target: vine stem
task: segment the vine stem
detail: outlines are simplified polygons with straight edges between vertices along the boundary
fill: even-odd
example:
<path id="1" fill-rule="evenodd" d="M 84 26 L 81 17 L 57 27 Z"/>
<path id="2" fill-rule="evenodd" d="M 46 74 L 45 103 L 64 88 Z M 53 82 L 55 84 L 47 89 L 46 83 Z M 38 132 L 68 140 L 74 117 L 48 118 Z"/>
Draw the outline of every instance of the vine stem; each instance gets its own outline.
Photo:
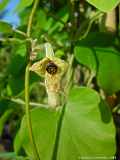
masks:
<path id="1" fill-rule="evenodd" d="M 29 85 L 30 75 L 30 71 L 29 69 L 31 64 L 30 60 L 31 44 L 31 40 L 30 43 L 27 44 L 27 64 L 25 72 L 25 103 L 26 119 L 28 128 L 29 136 L 32 148 L 33 154 L 35 160 L 40 160 L 39 154 L 37 148 L 34 137 L 33 132 L 32 126 L 32 122 L 30 112 L 29 98 L 30 100 L 29 95 Z M 29 17 L 27 30 L 26 34 L 29 39 L 31 35 L 32 24 L 34 15 L 38 4 L 39 0 L 35 0 L 34 3 L 31 13 Z"/>
<path id="2" fill-rule="evenodd" d="M 92 81 L 95 76 L 95 73 L 93 72 L 91 72 L 86 84 L 87 87 L 90 87 Z"/>
<path id="3" fill-rule="evenodd" d="M 19 34 L 25 37 L 27 37 L 27 34 L 17 29 L 15 29 L 14 32 Z"/>
<path id="4" fill-rule="evenodd" d="M 3 99 L 8 100 L 17 104 L 21 105 L 25 105 L 25 103 L 22 99 L 18 98 L 10 97 L 12 98 L 8 97 L 3 97 Z M 39 107 L 44 108 L 48 108 L 48 105 L 46 104 L 33 102 L 29 102 L 29 105 L 33 107 L 38 107 L 41 108 Z"/>
<path id="5" fill-rule="evenodd" d="M 37 149 L 37 148 L 34 138 L 32 127 L 32 123 L 30 114 L 29 101 L 29 85 L 30 71 L 29 72 L 30 63 L 29 63 L 26 68 L 25 77 L 25 99 L 26 113 L 27 124 L 29 133 L 29 137 L 31 142 L 34 158 L 35 156 L 35 160 L 39 160 L 40 159 L 39 156 Z"/>
<path id="6" fill-rule="evenodd" d="M 35 0 L 31 13 L 29 17 L 28 25 L 27 30 L 27 36 L 30 37 L 32 25 L 34 14 L 36 10 L 39 0 Z"/>
<path id="7" fill-rule="evenodd" d="M 100 11 L 97 11 L 96 13 L 89 21 L 89 23 L 86 30 L 83 34 L 83 35 L 80 36 L 80 34 L 82 30 L 80 29 L 84 29 L 86 26 L 88 22 L 88 21 L 86 21 L 82 24 L 80 28 L 78 28 L 78 30 L 74 36 L 74 41 L 77 41 L 78 39 L 81 40 L 86 38 L 91 28 L 94 21 L 104 15 L 104 13 Z"/>
<path id="8" fill-rule="evenodd" d="M 68 96 L 69 91 L 71 87 L 72 79 L 71 81 L 73 74 L 73 70 L 72 66 L 73 68 L 74 54 L 72 54 L 69 60 L 69 66 L 67 74 L 67 79 L 66 77 L 67 80 L 64 91 L 66 93 L 64 94 Z"/>

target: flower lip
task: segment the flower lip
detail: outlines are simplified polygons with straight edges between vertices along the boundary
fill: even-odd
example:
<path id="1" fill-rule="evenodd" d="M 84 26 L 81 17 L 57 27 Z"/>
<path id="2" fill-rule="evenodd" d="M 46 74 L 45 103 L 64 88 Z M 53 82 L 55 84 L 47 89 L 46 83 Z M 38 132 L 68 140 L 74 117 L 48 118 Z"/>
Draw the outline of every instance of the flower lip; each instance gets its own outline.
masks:
<path id="1" fill-rule="evenodd" d="M 46 70 L 49 74 L 53 75 L 57 73 L 58 68 L 56 64 L 53 62 L 52 61 L 48 62 L 48 64 L 46 66 Z"/>

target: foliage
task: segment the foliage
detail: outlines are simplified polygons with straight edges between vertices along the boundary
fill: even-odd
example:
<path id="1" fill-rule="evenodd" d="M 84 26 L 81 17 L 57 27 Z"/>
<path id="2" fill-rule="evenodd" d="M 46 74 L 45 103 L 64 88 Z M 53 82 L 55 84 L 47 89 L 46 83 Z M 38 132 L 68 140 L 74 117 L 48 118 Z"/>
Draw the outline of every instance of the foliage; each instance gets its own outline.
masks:
<path id="1" fill-rule="evenodd" d="M 53 152 L 54 147 L 58 154 L 56 159 L 64 160 L 69 159 L 71 160 L 76 159 L 83 157 L 92 156 L 94 157 L 99 156 L 114 156 L 115 149 L 114 138 L 114 129 L 112 121 L 108 123 L 102 122 L 99 112 L 99 104 L 100 100 L 98 94 L 89 88 L 83 87 L 80 88 L 76 87 L 71 90 L 71 92 L 68 101 L 68 103 L 65 108 L 64 115 L 62 122 L 62 126 L 60 130 L 59 145 L 57 146 L 55 145 L 55 141 L 58 136 L 58 131 L 57 133 L 59 123 L 60 115 L 60 111 L 56 111 L 40 108 L 34 109 L 31 111 L 31 115 L 33 124 L 33 128 L 35 139 L 39 154 L 41 157 L 41 159 L 48 160 L 52 159 L 52 156 L 55 156 Z M 26 129 L 26 121 L 24 116 L 22 123 L 21 128 L 16 138 L 15 143 L 15 150 L 18 152 L 21 146 L 22 145 L 28 155 L 32 158 L 32 151 L 30 145 L 29 137 Z M 104 145 L 106 149 L 103 148 L 103 144 Z M 100 115 L 103 116 L 104 112 Z M 83 121 L 85 125 L 83 127 Z M 101 138 L 99 139 L 99 135 Z"/>
<path id="2" fill-rule="evenodd" d="M 111 10 L 116 6 L 117 6 L 118 3 L 120 3 L 120 0 L 111 0 L 109 4 L 108 1 L 100 0 L 101 1 L 95 0 L 87 0 L 89 3 L 93 5 L 97 8 L 105 12 L 107 12 Z"/>
<path id="3" fill-rule="evenodd" d="M 111 0 L 110 2 L 103 0 L 94 0 L 72 1 L 68 0 L 62 1 L 58 0 L 54 1 L 25 0 L 21 0 L 14 11 L 19 15 L 20 23 L 16 28 L 10 24 L 0 20 L 0 92 L 0 125 L 1 145 L 3 149 L 1 149 L 0 158 L 7 159 L 64 160 L 84 159 L 86 157 L 99 158 L 108 157 L 108 159 L 117 155 L 118 160 L 120 156 L 118 152 L 120 146 L 115 145 L 120 142 L 116 142 L 116 129 L 118 134 L 120 126 L 119 122 L 120 86 L 120 56 L 119 21 L 117 17 L 116 31 L 108 29 L 106 25 L 106 18 L 110 11 L 117 6 L 120 0 Z M 50 75 L 47 73 L 46 66 L 53 64 L 58 70 Z M 4 0 L 0 5 L 0 11 L 4 11 L 5 7 L 9 2 Z M 51 106 L 49 101 L 54 101 L 60 98 L 59 106 Z M 37 64 L 37 73 L 32 72 L 32 68 Z M 6 133 L 9 138 L 10 145 L 6 144 Z M 50 47 L 46 47 L 46 44 L 51 44 Z M 45 72 L 41 77 L 41 71 Z M 63 69 L 66 63 L 65 72 Z M 47 96 L 49 100 L 47 103 Z"/>

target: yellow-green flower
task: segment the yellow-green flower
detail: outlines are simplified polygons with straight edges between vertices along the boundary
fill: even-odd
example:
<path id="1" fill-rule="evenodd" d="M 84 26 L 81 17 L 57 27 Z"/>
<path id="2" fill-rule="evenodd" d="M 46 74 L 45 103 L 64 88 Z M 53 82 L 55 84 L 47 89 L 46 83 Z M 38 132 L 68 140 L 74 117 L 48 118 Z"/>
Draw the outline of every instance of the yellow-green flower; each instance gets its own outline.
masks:
<path id="1" fill-rule="evenodd" d="M 33 64 L 30 68 L 30 70 L 35 72 L 36 73 L 41 76 L 44 76 L 45 80 L 45 86 L 47 91 L 48 97 L 48 104 L 53 107 L 61 105 L 60 104 L 60 95 L 62 84 L 63 77 L 67 71 L 68 65 L 65 61 L 58 58 L 54 56 L 54 54 L 50 44 L 47 43 L 47 44 L 49 47 L 47 49 L 46 57 L 39 61 Z"/>

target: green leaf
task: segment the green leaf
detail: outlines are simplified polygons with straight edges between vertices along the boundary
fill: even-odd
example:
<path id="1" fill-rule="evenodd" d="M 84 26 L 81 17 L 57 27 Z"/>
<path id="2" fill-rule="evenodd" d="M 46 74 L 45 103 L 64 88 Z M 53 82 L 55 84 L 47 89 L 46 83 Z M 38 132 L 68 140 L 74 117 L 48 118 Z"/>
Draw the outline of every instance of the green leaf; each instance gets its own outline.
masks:
<path id="1" fill-rule="evenodd" d="M 75 57 L 79 63 L 80 63 L 86 66 L 92 71 L 95 73 L 96 73 L 96 68 L 97 70 L 96 66 L 97 68 L 96 60 L 95 56 L 92 50 L 92 49 L 86 47 L 78 46 L 80 47 L 75 47 L 74 51 L 75 55 Z"/>
<path id="2" fill-rule="evenodd" d="M 99 85 L 106 93 L 110 95 L 120 90 L 120 56 L 118 52 L 114 49 L 110 48 L 95 48 L 99 64 L 98 70 L 97 79 Z"/>
<path id="3" fill-rule="evenodd" d="M 0 137 L 2 134 L 2 130 L 3 132 L 4 125 L 12 113 L 14 111 L 11 109 L 7 109 L 9 110 L 6 110 L 2 116 L 0 118 Z"/>
<path id="4" fill-rule="evenodd" d="M 115 35 L 108 32 L 101 32 L 93 31 L 95 32 L 90 32 L 85 39 L 83 39 L 79 41 L 78 41 L 77 45 L 91 47 L 106 47 L 114 45 L 115 37 Z"/>
<path id="5" fill-rule="evenodd" d="M 98 105 L 99 105 L 100 99 L 97 93 L 91 89 L 85 88 L 83 87 L 79 88 L 75 87 L 77 88 L 72 89 L 71 93 L 70 93 L 68 105 L 67 104 L 63 123 L 60 136 L 60 140 L 58 154 L 58 160 L 63 160 L 70 159 L 68 160 L 80 159 L 84 159 L 84 157 L 90 157 L 90 159 L 94 159 L 94 157 L 101 157 L 102 160 L 102 156 L 108 156 L 108 158 L 115 155 L 115 129 L 112 121 L 109 123 L 104 123 L 101 119 L 100 113 Z"/>
<path id="6" fill-rule="evenodd" d="M 47 18 L 45 12 L 43 10 L 39 10 L 37 13 L 36 18 L 36 28 L 39 30 L 44 29 L 46 25 L 47 21 Z"/>
<path id="7" fill-rule="evenodd" d="M 9 0 L 2 0 L 2 2 L 0 2 L 0 12 L 2 12 L 5 8 L 9 2 Z"/>
<path id="8" fill-rule="evenodd" d="M 8 85 L 7 88 L 8 86 L 11 92 L 11 96 L 15 96 L 22 92 L 24 89 L 24 75 L 22 76 L 15 77 L 11 76 L 8 80 Z"/>
<path id="9" fill-rule="evenodd" d="M 57 112 L 53 110 L 41 108 L 36 108 L 38 109 L 33 109 L 31 113 L 32 119 L 33 129 L 34 135 L 38 150 L 41 160 L 46 160 L 51 159 L 52 155 L 52 150 L 53 152 L 55 138 L 56 134 L 57 122 L 59 116 L 59 112 Z M 29 138 L 28 131 L 26 128 L 28 128 L 26 125 L 26 119 L 24 116 L 21 126 L 21 128 L 16 138 L 15 143 L 15 151 L 18 152 L 21 146 L 21 145 L 25 148 L 26 148 L 25 150 L 28 156 L 29 155 L 30 157 L 34 156 L 32 154 L 32 150 L 31 146 L 29 142 Z"/>
<path id="10" fill-rule="evenodd" d="M 99 109 L 99 105 L 100 99 L 97 93 L 93 90 L 88 88 L 83 87 L 77 88 L 73 88 L 70 94 L 69 99 L 67 104 L 62 122 L 61 129 L 58 137 L 58 133 L 56 139 L 58 142 L 58 146 L 54 146 L 55 144 L 55 137 L 58 130 L 57 129 L 58 120 L 60 111 L 50 110 L 51 109 L 38 108 L 31 111 L 31 115 L 33 128 L 34 137 L 41 160 L 51 160 L 53 148 L 58 150 L 56 150 L 57 156 L 56 160 L 76 160 L 86 156 L 94 157 L 103 156 L 108 156 L 108 159 L 115 154 L 115 129 L 112 120 L 108 123 L 104 123 L 101 119 L 101 117 Z M 15 142 L 15 149 L 17 153 L 20 149 L 20 147 L 23 147 L 29 157 L 32 157 L 32 150 L 27 129 L 25 116 L 22 121 L 21 127 L 17 135 Z M 60 125 L 58 128 L 60 129 Z"/>
<path id="11" fill-rule="evenodd" d="M 33 0 L 20 0 L 20 1 L 15 10 L 18 12 L 19 12 L 25 9 L 25 8 L 30 6 L 31 4 L 32 6 Z"/>
<path id="12" fill-rule="evenodd" d="M 3 21 L 0 21 L 0 33 L 4 33 L 2 34 L 8 33 L 12 33 L 13 29 L 12 31 L 12 26 L 9 24 Z"/>
<path id="13" fill-rule="evenodd" d="M 59 49 L 55 52 L 55 56 L 59 58 L 63 57 L 65 54 L 63 50 Z"/>
<path id="14" fill-rule="evenodd" d="M 92 71 L 95 73 L 97 72 L 97 80 L 98 84 L 106 93 L 110 95 L 120 90 L 120 80 L 119 82 L 120 76 L 120 70 L 119 72 L 120 64 L 120 56 L 119 52 L 112 48 L 94 48 L 94 49 L 86 47 L 78 46 L 80 47 L 76 46 L 74 51 L 75 53 L 75 57 L 78 62 L 86 66 Z"/>
<path id="15" fill-rule="evenodd" d="M 25 60 L 26 49 L 26 45 L 24 44 L 16 44 L 18 45 L 14 46 L 13 50 L 12 53 L 13 51 L 11 58 L 11 60 L 8 66 L 8 72 L 13 75 L 16 76 L 18 76 L 24 67 L 25 66 L 25 62 L 26 58 Z"/>
<path id="16" fill-rule="evenodd" d="M 87 0 L 87 2 L 91 4 L 102 11 L 107 12 L 112 10 L 113 9 L 119 4 L 120 0 L 110 0 L 108 3 L 108 0 Z"/>

